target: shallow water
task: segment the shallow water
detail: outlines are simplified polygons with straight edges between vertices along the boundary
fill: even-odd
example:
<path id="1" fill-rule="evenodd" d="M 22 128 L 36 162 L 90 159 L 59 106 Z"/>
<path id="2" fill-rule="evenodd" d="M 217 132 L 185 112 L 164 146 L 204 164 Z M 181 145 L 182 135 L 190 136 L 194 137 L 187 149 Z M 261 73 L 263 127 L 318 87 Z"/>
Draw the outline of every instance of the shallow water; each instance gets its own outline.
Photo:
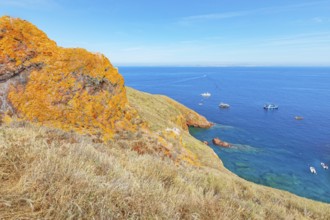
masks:
<path id="1" fill-rule="evenodd" d="M 227 149 L 211 146 L 222 160 L 228 169 L 245 179 L 261 184 L 289 191 L 301 196 L 330 203 L 330 170 L 323 170 L 320 165 L 320 161 L 330 165 L 330 68 L 216 68 L 156 67 L 120 67 L 119 71 L 124 77 L 128 86 L 151 93 L 164 94 L 182 103 L 203 115 L 216 124 L 212 129 L 190 129 L 192 135 L 201 140 L 206 140 L 211 143 L 212 138 L 218 137 L 235 145 L 232 149 Z M 279 110 L 266 111 L 262 108 L 265 103 L 274 103 L 279 105 Z M 231 107 L 227 109 L 218 109 L 219 102 L 229 103 Z M 309 170 L 309 166 L 314 166 L 319 174 L 313 176 Z M 209 92 L 213 95 L 207 99 L 199 95 L 204 92 Z M 303 120 L 295 120 L 294 116 L 303 116 Z"/>

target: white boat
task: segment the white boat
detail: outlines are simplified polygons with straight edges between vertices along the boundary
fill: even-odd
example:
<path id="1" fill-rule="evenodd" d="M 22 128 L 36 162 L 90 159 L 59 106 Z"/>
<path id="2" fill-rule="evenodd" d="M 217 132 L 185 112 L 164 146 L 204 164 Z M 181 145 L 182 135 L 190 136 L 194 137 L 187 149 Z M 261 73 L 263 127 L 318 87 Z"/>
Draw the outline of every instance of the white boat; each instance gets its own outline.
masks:
<path id="1" fill-rule="evenodd" d="M 226 103 L 222 103 L 222 101 L 219 105 L 220 108 L 229 108 L 230 106 L 230 105 Z"/>
<path id="2" fill-rule="evenodd" d="M 274 104 L 266 104 L 265 106 L 264 104 L 264 109 L 269 110 L 273 110 L 278 109 L 279 106 Z"/>
<path id="3" fill-rule="evenodd" d="M 310 166 L 310 172 L 313 174 L 317 174 L 316 169 L 314 167 Z"/>
<path id="4" fill-rule="evenodd" d="M 202 106 L 204 104 L 202 103 L 198 103 L 199 106 Z"/>
<path id="5" fill-rule="evenodd" d="M 210 97 L 212 95 L 208 92 L 204 93 L 203 93 L 200 95 L 206 98 Z"/>
<path id="6" fill-rule="evenodd" d="M 321 162 L 321 167 L 322 165 L 323 169 L 328 169 L 329 168 L 328 165 L 324 164 L 326 163 Z"/>

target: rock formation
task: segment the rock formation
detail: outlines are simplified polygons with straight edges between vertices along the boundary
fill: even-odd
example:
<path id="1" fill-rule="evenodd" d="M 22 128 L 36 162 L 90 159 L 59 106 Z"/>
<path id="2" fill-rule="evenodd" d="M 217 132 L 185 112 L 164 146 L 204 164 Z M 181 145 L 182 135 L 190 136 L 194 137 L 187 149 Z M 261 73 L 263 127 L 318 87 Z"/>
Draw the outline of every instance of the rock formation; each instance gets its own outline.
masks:
<path id="1" fill-rule="evenodd" d="M 111 64 L 107 58 L 100 54 L 94 54 L 78 48 L 68 49 L 58 47 L 54 41 L 48 39 L 47 35 L 30 23 L 26 21 L 5 16 L 0 18 L 0 115 L 16 115 L 22 119 L 67 130 L 74 130 L 78 132 L 99 135 L 106 140 L 112 138 L 113 134 L 123 129 L 128 130 L 134 130 L 136 126 L 131 121 L 132 117 L 138 117 L 132 109 L 128 106 L 123 77 L 118 72 Z"/>
<path id="2" fill-rule="evenodd" d="M 227 142 L 223 141 L 218 138 L 214 138 L 212 141 L 214 145 L 215 145 L 227 148 L 231 147 L 231 144 Z"/>

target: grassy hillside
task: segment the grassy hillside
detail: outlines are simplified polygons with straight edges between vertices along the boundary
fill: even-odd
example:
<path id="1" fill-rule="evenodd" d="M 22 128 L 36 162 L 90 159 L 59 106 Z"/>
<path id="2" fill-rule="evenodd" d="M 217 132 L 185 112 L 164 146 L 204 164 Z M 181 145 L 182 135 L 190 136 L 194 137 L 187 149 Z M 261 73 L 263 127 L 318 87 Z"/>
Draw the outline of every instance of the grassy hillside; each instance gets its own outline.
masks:
<path id="1" fill-rule="evenodd" d="M 138 139 L 145 140 L 145 136 L 135 137 L 130 140 L 117 139 L 107 143 L 100 143 L 92 136 L 84 136 L 20 122 L 0 126 L 0 219 L 22 219 L 26 218 L 59 219 L 197 219 L 330 219 L 330 205 L 301 198 L 286 192 L 254 184 L 243 180 L 226 170 L 210 148 L 191 137 L 177 118 L 184 117 L 187 109 L 174 107 L 172 101 L 163 96 L 154 96 L 128 88 L 128 97 L 130 104 L 136 108 L 142 119 L 147 120 L 154 135 L 163 135 L 165 140 L 170 140 L 171 132 L 166 133 L 166 129 L 176 127 L 180 129 L 180 133 L 173 142 L 173 147 L 178 140 L 182 148 L 196 157 L 200 164 L 176 163 L 173 158 L 154 153 L 141 153 L 126 146 Z M 153 147 L 152 142 L 145 141 L 149 147 Z"/>
<path id="2" fill-rule="evenodd" d="M 213 150 L 190 135 L 187 128 L 186 121 L 194 118 L 196 122 L 206 120 L 204 117 L 198 115 L 198 114 L 177 102 L 163 95 L 153 95 L 135 90 L 131 88 L 127 88 L 127 94 L 130 105 L 136 109 L 143 120 L 148 122 L 150 129 L 157 134 L 164 134 L 168 128 L 180 128 L 180 133 L 179 135 L 181 142 L 177 144 L 182 148 L 190 152 L 199 164 L 210 167 L 220 169 L 223 167 L 221 161 L 213 151 Z"/>

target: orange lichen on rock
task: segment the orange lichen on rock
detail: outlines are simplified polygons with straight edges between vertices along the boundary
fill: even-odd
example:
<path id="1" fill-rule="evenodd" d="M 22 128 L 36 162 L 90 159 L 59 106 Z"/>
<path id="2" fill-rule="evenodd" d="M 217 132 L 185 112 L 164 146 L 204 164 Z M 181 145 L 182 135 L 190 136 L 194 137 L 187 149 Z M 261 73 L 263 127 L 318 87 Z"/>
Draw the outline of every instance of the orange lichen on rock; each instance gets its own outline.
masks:
<path id="1" fill-rule="evenodd" d="M 54 41 L 49 40 L 46 34 L 39 30 L 29 22 L 5 16 L 0 18 L 0 103 L 0 113 L 11 112 L 23 119 L 67 130 L 73 130 L 94 135 L 99 134 L 106 140 L 111 139 L 114 133 L 121 129 L 134 130 L 136 125 L 131 122 L 132 118 L 139 116 L 128 106 L 123 77 L 118 72 L 111 64 L 107 58 L 100 54 L 94 54 L 82 49 L 67 49 L 58 47 Z"/>

